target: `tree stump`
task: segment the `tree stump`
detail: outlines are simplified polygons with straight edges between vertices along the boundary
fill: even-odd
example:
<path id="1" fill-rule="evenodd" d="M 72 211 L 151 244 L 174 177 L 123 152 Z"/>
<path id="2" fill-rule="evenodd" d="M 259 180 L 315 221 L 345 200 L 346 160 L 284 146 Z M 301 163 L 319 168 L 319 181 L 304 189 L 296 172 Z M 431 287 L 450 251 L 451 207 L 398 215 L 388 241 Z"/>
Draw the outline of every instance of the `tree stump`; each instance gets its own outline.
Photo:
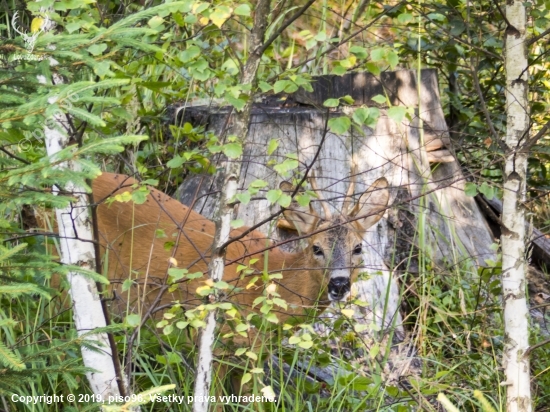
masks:
<path id="1" fill-rule="evenodd" d="M 254 107 L 249 134 L 246 138 L 240 187 L 245 190 L 253 180 L 262 179 L 269 183 L 269 188 L 276 188 L 283 179 L 272 167 L 295 155 L 301 164 L 293 177 L 300 177 L 306 168 L 313 170 L 323 197 L 331 203 L 333 213 L 339 213 L 349 184 L 352 159 L 357 163 L 358 170 L 355 200 L 379 177 L 386 176 L 392 189 L 391 207 L 382 220 L 368 231 L 365 240 L 368 247 L 364 249 L 365 276 L 355 284 L 359 299 L 367 304 L 355 308 L 357 321 L 369 326 L 365 333 L 366 337 L 392 344 L 403 342 L 405 337 L 400 310 L 399 274 L 407 270 L 410 274 L 418 270 L 409 264 L 420 251 L 436 266 L 458 265 L 469 268 L 473 274 L 487 259 L 496 260 L 496 254 L 490 247 L 493 242 L 491 231 L 473 198 L 464 194 L 464 179 L 458 162 L 454 160 L 439 96 L 436 70 L 422 70 L 418 89 L 417 72 L 405 70 L 385 73 L 378 78 L 361 72 L 342 76 L 322 76 L 313 83 L 314 91 L 310 93 L 301 90 L 282 104 L 265 101 Z M 185 181 L 179 191 L 181 201 L 207 217 L 211 217 L 217 204 L 216 191 L 220 184 L 211 176 L 193 176 Z M 221 136 L 230 119 L 231 108 L 196 106 L 179 109 L 177 123 L 189 122 L 195 125 L 201 124 Z M 327 121 L 361 105 L 379 108 L 380 115 L 375 127 L 351 128 L 348 133 L 337 135 L 327 130 Z M 254 226 L 279 210 L 259 194 L 260 199 L 238 206 L 235 218 L 244 220 L 246 226 Z M 353 106 L 327 110 L 321 105 L 327 98 L 338 98 L 349 94 L 355 101 Z M 294 235 L 276 228 L 272 221 L 258 228 L 276 240 L 288 239 Z M 390 109 L 397 106 L 405 106 L 410 114 L 397 124 L 392 118 Z M 266 150 L 271 139 L 277 139 L 278 146 L 271 156 Z M 387 96 L 388 105 L 377 104 L 371 99 L 378 95 Z M 426 223 L 422 233 L 415 233 L 420 215 Z M 422 245 L 412 239 L 424 238 Z M 313 202 L 314 208 L 319 209 L 318 202 Z"/>

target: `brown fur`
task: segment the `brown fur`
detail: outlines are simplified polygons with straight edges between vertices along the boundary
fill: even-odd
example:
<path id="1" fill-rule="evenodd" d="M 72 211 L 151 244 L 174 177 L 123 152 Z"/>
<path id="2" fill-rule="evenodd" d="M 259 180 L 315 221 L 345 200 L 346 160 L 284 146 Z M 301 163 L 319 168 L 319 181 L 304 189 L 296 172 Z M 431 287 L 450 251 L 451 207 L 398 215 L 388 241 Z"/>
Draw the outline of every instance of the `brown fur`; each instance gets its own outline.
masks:
<path id="1" fill-rule="evenodd" d="M 94 202 L 98 203 L 97 214 L 101 245 L 108 255 L 108 277 L 118 295 L 124 297 L 127 292 L 121 292 L 122 282 L 130 278 L 135 283 L 129 298 L 134 308 L 144 303 L 146 309 L 154 302 L 166 280 L 170 259 L 174 258 L 178 268 L 187 268 L 189 273 L 200 272 L 206 273 L 215 229 L 214 223 L 156 189 L 151 188 L 145 204 L 115 201 L 109 204 L 104 201 L 111 196 L 132 190 L 135 180 L 122 175 L 104 173 L 93 182 Z M 320 302 L 319 309 L 323 310 L 327 302 L 327 284 L 331 272 L 324 267 L 330 267 L 330 242 L 346 242 L 348 250 L 361 240 L 361 232 L 380 219 L 381 213 L 348 225 L 340 218 L 342 225 L 332 230 L 314 235 L 309 239 L 310 245 L 317 244 L 323 247 L 328 258 L 321 261 L 311 251 L 309 245 L 304 252 L 288 253 L 276 247 L 270 249 L 266 257 L 263 250 L 274 245 L 262 233 L 255 231 L 228 246 L 225 260 L 238 262 L 226 266 L 223 280 L 243 290 L 232 294 L 227 298 L 245 310 L 250 310 L 255 299 L 263 294 L 262 280 L 256 282 L 256 287 L 245 289 L 252 275 L 246 277 L 236 272 L 238 264 L 249 265 L 250 259 L 259 259 L 252 266 L 259 275 L 263 271 L 265 257 L 269 273 L 281 272 L 284 278 L 278 281 L 277 293 L 288 303 L 288 310 L 279 314 L 279 319 L 283 322 L 292 316 L 304 316 L 304 310 Z M 181 282 L 178 289 L 164 292 L 157 303 L 160 308 L 169 306 L 174 302 L 181 302 L 188 307 L 202 303 L 195 295 L 196 288 L 205 284 L 206 277 Z M 330 227 L 335 222 L 326 222 L 320 225 L 318 217 L 305 229 L 305 233 Z M 304 215 L 303 211 L 287 210 L 284 216 L 291 219 Z M 355 269 L 360 264 L 360 257 L 354 256 L 346 265 Z M 167 241 L 176 242 L 176 249 L 164 247 Z M 246 228 L 232 231 L 231 236 L 240 235 Z M 159 229 L 164 232 L 165 237 L 158 237 Z M 341 232 L 335 237 L 329 235 L 334 231 Z M 358 213 L 357 206 L 352 212 Z M 387 197 L 382 207 L 387 205 Z"/>
<path id="2" fill-rule="evenodd" d="M 97 213 L 101 245 L 108 254 L 108 276 L 118 295 L 124 297 L 126 293 L 121 291 L 121 283 L 130 277 L 136 284 L 130 296 L 132 306 L 141 302 L 141 297 L 145 295 L 146 307 L 154 302 L 161 287 L 165 282 L 170 259 L 174 258 L 179 268 L 187 268 L 189 273 L 200 272 L 206 273 L 216 224 L 212 222 L 156 189 L 150 188 L 150 194 L 144 204 L 115 202 L 108 204 L 103 201 L 110 196 L 130 190 L 135 181 L 125 176 L 104 173 L 93 182 L 94 201 L 99 203 Z M 277 292 L 289 305 L 288 313 L 280 314 L 281 322 L 293 315 L 301 315 L 304 307 L 312 307 L 317 300 L 326 301 L 326 281 L 321 270 L 301 270 L 302 267 L 311 267 L 309 260 L 301 253 L 290 254 L 275 248 L 269 251 L 267 265 L 271 273 L 283 269 L 284 287 L 278 287 Z M 274 244 L 261 233 L 255 231 L 244 238 L 229 245 L 226 254 L 226 260 L 239 262 L 226 266 L 223 280 L 244 290 L 230 295 L 230 300 L 245 309 L 250 309 L 254 300 L 263 293 L 262 281 L 256 282 L 257 287 L 245 290 L 251 275 L 243 279 L 236 272 L 238 264 L 248 265 L 251 258 L 259 260 L 252 266 L 260 274 L 264 266 L 264 252 L 254 253 Z M 175 291 L 164 293 L 158 303 L 158 307 L 165 307 L 177 301 L 193 306 L 201 303 L 195 293 L 197 287 L 205 284 L 205 277 L 188 281 L 183 281 Z M 169 241 L 177 243 L 177 247 L 166 249 L 164 244 Z M 231 236 L 240 235 L 245 228 L 232 231 Z M 164 231 L 165 237 L 154 236 L 158 230 Z"/>

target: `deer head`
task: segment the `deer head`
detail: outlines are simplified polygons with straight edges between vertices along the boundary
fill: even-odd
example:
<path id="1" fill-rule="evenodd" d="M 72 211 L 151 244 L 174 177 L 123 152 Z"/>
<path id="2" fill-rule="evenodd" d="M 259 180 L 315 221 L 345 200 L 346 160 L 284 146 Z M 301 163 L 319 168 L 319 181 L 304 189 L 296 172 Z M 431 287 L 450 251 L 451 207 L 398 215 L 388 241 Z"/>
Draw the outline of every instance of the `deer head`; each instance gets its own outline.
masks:
<path id="1" fill-rule="evenodd" d="M 304 252 L 304 260 L 307 267 L 323 270 L 328 286 L 328 296 L 331 301 L 338 301 L 345 300 L 350 291 L 352 282 L 356 279 L 362 262 L 363 248 L 363 237 L 366 231 L 381 219 L 388 204 L 389 198 L 388 181 L 384 178 L 377 179 L 362 195 L 357 203 L 353 203 L 354 183 L 355 174 L 352 170 L 352 180 L 345 198 L 342 212 L 333 217 L 328 204 L 322 197 L 316 185 L 314 175 L 310 179 L 310 184 L 321 202 L 324 213 L 324 218 L 318 215 L 310 203 L 309 207 L 302 207 L 293 202 L 290 207 L 283 212 L 284 218 L 280 220 L 278 227 L 294 230 L 301 234 L 313 233 L 308 239 L 308 244 Z M 286 192 L 293 191 L 292 185 L 288 182 L 282 182 L 280 188 Z"/>

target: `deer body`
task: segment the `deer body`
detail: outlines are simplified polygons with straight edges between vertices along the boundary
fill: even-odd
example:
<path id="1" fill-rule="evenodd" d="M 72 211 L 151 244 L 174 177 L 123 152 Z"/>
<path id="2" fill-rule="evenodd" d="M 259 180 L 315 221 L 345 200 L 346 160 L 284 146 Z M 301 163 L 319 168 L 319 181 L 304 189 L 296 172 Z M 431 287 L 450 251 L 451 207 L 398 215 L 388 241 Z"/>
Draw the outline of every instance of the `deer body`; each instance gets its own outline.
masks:
<path id="1" fill-rule="evenodd" d="M 92 182 L 94 202 L 98 203 L 97 212 L 100 244 L 106 253 L 107 275 L 117 294 L 147 309 L 154 305 L 160 309 L 168 307 L 174 302 L 180 302 L 187 308 L 203 303 L 196 295 L 196 288 L 205 284 L 206 277 L 182 281 L 177 288 L 166 288 L 167 272 L 171 263 L 192 273 L 201 272 L 206 274 L 215 230 L 214 223 L 158 190 L 151 188 L 144 204 L 115 201 L 109 204 L 104 201 L 111 196 L 132 190 L 135 180 L 123 175 L 104 173 Z M 226 265 L 223 280 L 232 286 L 241 289 L 237 292 L 229 292 L 227 299 L 247 311 L 251 311 L 255 299 L 264 294 L 264 282 L 258 281 L 254 287 L 246 288 L 251 278 L 237 272 L 238 265 L 247 265 L 259 274 L 266 268 L 269 273 L 282 273 L 283 278 L 278 280 L 276 291 L 288 305 L 288 309 L 277 314 L 280 321 L 305 314 L 305 309 L 313 307 L 318 302 L 318 309 L 323 310 L 330 300 L 341 300 L 346 296 L 357 274 L 362 252 L 362 233 L 380 219 L 387 205 L 389 196 L 386 179 L 379 179 L 360 199 L 367 198 L 362 206 L 358 204 L 347 213 L 333 219 L 328 215 L 325 222 L 310 208 L 292 207 L 284 212 L 286 224 L 304 234 L 315 232 L 304 251 L 289 253 L 278 248 L 259 231 L 255 231 L 228 245 L 226 252 Z M 122 291 L 121 284 L 127 279 L 132 279 L 134 285 L 130 294 Z M 230 237 L 240 236 L 247 228 L 232 230 Z M 346 220 L 361 213 L 369 215 L 351 222 Z M 168 241 L 174 242 L 174 247 L 164 247 Z"/>
<path id="2" fill-rule="evenodd" d="M 178 267 L 188 269 L 189 273 L 201 272 L 207 273 L 209 259 L 215 228 L 214 223 L 156 189 L 151 189 L 145 203 L 139 204 L 116 202 L 107 204 L 102 201 L 110 196 L 130 190 L 134 180 L 122 175 L 104 173 L 93 182 L 94 201 L 99 203 L 97 212 L 100 242 L 108 256 L 108 277 L 120 296 L 124 296 L 119 287 L 127 278 L 134 279 L 135 291 L 130 294 L 132 300 L 146 296 L 145 306 L 153 304 L 166 280 L 171 257 Z M 299 270 L 303 267 L 310 267 L 303 253 L 289 253 L 276 248 L 269 251 L 267 258 L 268 272 L 284 270 L 284 288 L 278 288 L 277 292 L 289 305 L 289 312 L 282 314 L 283 319 L 301 313 L 304 307 L 311 307 L 319 300 L 326 301 L 326 283 L 321 270 Z M 273 245 L 262 233 L 255 231 L 244 238 L 229 245 L 226 252 L 226 260 L 237 262 L 226 266 L 223 280 L 233 286 L 244 290 L 230 295 L 229 300 L 249 310 L 254 300 L 264 292 L 260 286 L 246 290 L 250 277 L 241 278 L 236 268 L 239 264 L 248 266 L 251 259 L 258 259 L 251 267 L 261 273 L 264 267 L 264 250 Z M 181 282 L 176 291 L 166 291 L 157 302 L 159 308 L 165 308 L 175 301 L 183 302 L 187 306 L 195 306 L 201 303 L 194 291 L 203 284 L 207 277 Z M 167 241 L 176 242 L 175 250 L 164 248 Z M 231 231 L 231 237 L 240 235 L 246 228 Z"/>

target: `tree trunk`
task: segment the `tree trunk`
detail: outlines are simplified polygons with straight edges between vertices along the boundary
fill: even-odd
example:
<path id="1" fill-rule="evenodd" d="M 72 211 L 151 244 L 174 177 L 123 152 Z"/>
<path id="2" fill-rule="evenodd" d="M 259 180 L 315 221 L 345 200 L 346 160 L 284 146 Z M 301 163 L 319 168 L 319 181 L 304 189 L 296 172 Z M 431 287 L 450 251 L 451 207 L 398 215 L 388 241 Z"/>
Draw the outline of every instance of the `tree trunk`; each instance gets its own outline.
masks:
<path id="1" fill-rule="evenodd" d="M 86 374 L 90 387 L 94 394 L 102 399 L 106 399 L 110 396 L 120 395 L 116 370 L 113 361 L 113 355 L 107 333 L 90 334 L 94 329 L 106 327 L 106 321 L 102 306 L 95 282 L 77 273 L 69 273 L 68 278 L 75 325 L 78 336 L 86 335 L 86 341 L 97 346 L 100 350 L 92 351 L 82 346 L 83 365 L 95 371 Z M 76 201 L 64 209 L 56 209 L 56 215 L 60 238 L 61 263 L 79 266 L 84 269 L 95 270 L 95 253 L 93 241 L 93 233 L 90 222 L 88 197 L 83 188 L 76 186 L 69 182 L 63 189 L 69 193 L 74 193 Z M 45 124 L 44 129 L 45 141 L 47 153 L 53 161 L 57 153 L 69 144 L 69 137 L 67 132 L 70 128 L 64 113 L 58 110 Z M 78 164 L 71 162 L 61 166 L 71 170 L 77 170 Z M 54 73 L 53 77 L 57 85 L 63 82 L 61 77 Z M 54 29 L 50 20 L 50 27 L 45 27 L 46 31 Z M 56 98 L 52 97 L 48 103 L 55 104 Z M 39 82 L 46 83 L 46 78 L 39 78 Z M 50 129 L 47 125 L 54 125 Z"/>
<path id="2" fill-rule="evenodd" d="M 110 344 L 106 333 L 89 334 L 95 329 L 105 327 L 106 323 L 102 306 L 96 285 L 94 281 L 77 273 L 69 273 L 68 280 L 76 329 L 79 336 L 86 335 L 86 341 L 99 347 L 100 351 L 92 351 L 82 346 L 83 365 L 96 371 L 86 373 L 92 392 L 106 400 L 108 396 L 119 395 L 118 381 L 113 361 Z M 63 188 L 66 192 L 75 194 L 76 201 L 64 209 L 56 209 L 56 214 L 59 230 L 62 263 L 79 266 L 87 270 L 95 270 L 95 255 L 90 217 L 88 211 L 88 199 L 84 189 L 70 183 Z M 45 135 L 47 152 L 53 161 L 57 152 L 67 145 L 69 138 L 64 131 L 67 126 L 62 113 L 53 116 L 56 125 L 55 129 L 45 128 Z M 72 162 L 63 166 L 68 169 L 77 170 L 77 165 Z"/>
<path id="3" fill-rule="evenodd" d="M 240 82 L 244 90 L 250 90 L 249 99 L 241 111 L 236 114 L 233 126 L 228 134 L 236 137 L 238 142 L 244 146 L 248 133 L 257 72 L 260 64 L 263 42 L 266 31 L 270 0 L 259 0 L 256 5 L 254 13 L 254 25 L 251 34 L 247 60 L 242 72 Z M 223 246 L 229 239 L 234 211 L 234 206 L 229 202 L 237 193 L 237 185 L 240 179 L 242 155 L 235 159 L 228 160 L 226 164 L 218 208 L 215 221 L 216 225 L 212 255 L 209 265 L 209 277 L 215 282 L 220 281 L 223 277 L 225 265 L 225 250 Z M 197 370 L 194 391 L 195 396 L 209 396 L 212 376 L 213 347 L 215 340 L 216 318 L 217 310 L 213 310 L 208 313 L 205 326 L 201 332 Z M 193 412 L 208 412 L 208 402 L 194 402 L 193 407 Z M 209 296 L 210 302 L 217 301 L 218 296 Z"/>
<path id="4" fill-rule="evenodd" d="M 530 389 L 530 371 L 529 358 L 524 355 L 529 346 L 529 314 L 526 296 L 525 226 L 523 201 L 525 201 L 527 160 L 527 150 L 522 150 L 528 136 L 529 127 L 528 76 L 528 66 L 526 44 L 526 11 L 524 1 L 513 0 L 506 3 L 506 16 L 509 24 L 506 30 L 506 86 L 507 130 L 505 143 L 507 148 L 504 179 L 501 246 L 502 244 L 502 278 L 505 332 L 505 343 L 503 357 L 503 365 L 506 380 L 504 384 L 507 388 L 507 412 L 525 411 L 531 411 L 532 407 Z"/>

